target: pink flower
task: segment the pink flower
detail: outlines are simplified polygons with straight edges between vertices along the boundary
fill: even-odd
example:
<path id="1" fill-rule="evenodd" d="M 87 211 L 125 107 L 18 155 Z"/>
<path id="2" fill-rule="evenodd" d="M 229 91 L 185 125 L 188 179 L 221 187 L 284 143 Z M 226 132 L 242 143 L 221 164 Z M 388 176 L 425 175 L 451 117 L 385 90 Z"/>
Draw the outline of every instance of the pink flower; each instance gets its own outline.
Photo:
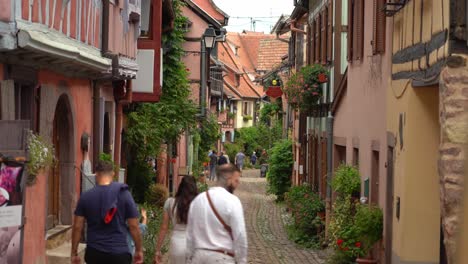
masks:
<path id="1" fill-rule="evenodd" d="M 312 92 L 312 95 L 316 96 L 320 94 L 317 92 Z"/>

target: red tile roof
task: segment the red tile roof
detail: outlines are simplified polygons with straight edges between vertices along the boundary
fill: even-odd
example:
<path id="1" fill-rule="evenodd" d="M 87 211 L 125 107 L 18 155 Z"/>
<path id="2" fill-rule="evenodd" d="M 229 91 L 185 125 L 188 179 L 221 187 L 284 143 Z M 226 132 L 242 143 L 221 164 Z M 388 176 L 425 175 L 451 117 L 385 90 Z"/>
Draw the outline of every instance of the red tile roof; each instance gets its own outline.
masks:
<path id="1" fill-rule="evenodd" d="M 220 43 L 218 53 L 218 59 L 226 65 L 229 65 L 227 70 L 235 73 L 224 77 L 224 81 L 230 86 L 238 92 L 241 97 L 250 98 L 257 98 L 261 96 L 261 90 L 262 88 L 254 84 L 242 68 L 243 68 L 238 57 L 233 52 L 229 46 L 231 44 L 225 43 Z M 238 76 L 239 81 L 235 80 L 233 76 Z"/>
<path id="2" fill-rule="evenodd" d="M 214 0 L 192 0 L 196 5 L 205 11 L 205 12 L 218 21 L 223 25 L 225 25 L 225 23 L 229 17 L 229 15 L 228 15 L 218 7 L 216 5 L 213 1 Z"/>
<path id="3" fill-rule="evenodd" d="M 258 61 L 256 69 L 259 71 L 269 71 L 273 69 L 277 66 L 282 63 L 282 57 L 286 54 L 288 54 L 288 43 L 283 41 L 276 39 L 262 39 L 259 46 L 258 53 Z"/>

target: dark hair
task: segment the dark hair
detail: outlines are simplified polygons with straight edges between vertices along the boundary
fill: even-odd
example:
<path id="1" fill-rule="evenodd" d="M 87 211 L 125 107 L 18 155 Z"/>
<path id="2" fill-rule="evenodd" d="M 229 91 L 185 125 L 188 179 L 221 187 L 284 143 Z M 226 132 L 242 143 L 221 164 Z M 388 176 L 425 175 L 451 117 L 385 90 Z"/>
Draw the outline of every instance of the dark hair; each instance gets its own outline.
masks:
<path id="1" fill-rule="evenodd" d="M 177 207 L 177 221 L 183 224 L 187 224 L 188 214 L 190 205 L 194 198 L 198 195 L 197 184 L 195 178 L 191 176 L 184 176 L 178 188 L 177 192 L 175 196 L 175 204 Z"/>
<path id="2" fill-rule="evenodd" d="M 109 161 L 99 160 L 96 165 L 95 170 L 96 173 L 106 173 L 113 172 L 114 170 L 113 164 Z"/>

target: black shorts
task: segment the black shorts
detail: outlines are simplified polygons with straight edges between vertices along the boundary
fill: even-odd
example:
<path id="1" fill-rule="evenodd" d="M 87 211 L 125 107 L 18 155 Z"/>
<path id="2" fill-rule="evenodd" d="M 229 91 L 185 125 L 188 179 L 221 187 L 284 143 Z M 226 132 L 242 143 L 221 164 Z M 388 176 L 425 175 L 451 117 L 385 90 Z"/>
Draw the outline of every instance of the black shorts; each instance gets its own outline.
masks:
<path id="1" fill-rule="evenodd" d="M 99 251 L 92 248 L 87 247 L 86 249 L 85 256 L 85 262 L 88 264 L 132 264 L 132 258 L 131 254 L 127 253 L 128 254 L 112 254 Z"/>

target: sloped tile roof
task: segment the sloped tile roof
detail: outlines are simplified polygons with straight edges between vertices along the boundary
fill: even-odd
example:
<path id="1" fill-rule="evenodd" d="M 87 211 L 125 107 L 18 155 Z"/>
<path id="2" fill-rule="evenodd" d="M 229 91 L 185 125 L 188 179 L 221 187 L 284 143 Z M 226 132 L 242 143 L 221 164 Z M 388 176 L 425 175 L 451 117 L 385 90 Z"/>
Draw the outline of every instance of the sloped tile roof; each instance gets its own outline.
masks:
<path id="1" fill-rule="evenodd" d="M 277 66 L 282 63 L 282 57 L 286 54 L 288 54 L 288 43 L 277 39 L 262 39 L 259 44 L 257 70 L 260 71 L 269 71 L 273 69 Z"/>
<path id="2" fill-rule="evenodd" d="M 216 5 L 213 1 L 214 0 L 190 0 L 194 3 L 200 8 L 223 25 L 225 25 L 225 21 L 230 17 L 225 12 L 218 7 Z"/>

